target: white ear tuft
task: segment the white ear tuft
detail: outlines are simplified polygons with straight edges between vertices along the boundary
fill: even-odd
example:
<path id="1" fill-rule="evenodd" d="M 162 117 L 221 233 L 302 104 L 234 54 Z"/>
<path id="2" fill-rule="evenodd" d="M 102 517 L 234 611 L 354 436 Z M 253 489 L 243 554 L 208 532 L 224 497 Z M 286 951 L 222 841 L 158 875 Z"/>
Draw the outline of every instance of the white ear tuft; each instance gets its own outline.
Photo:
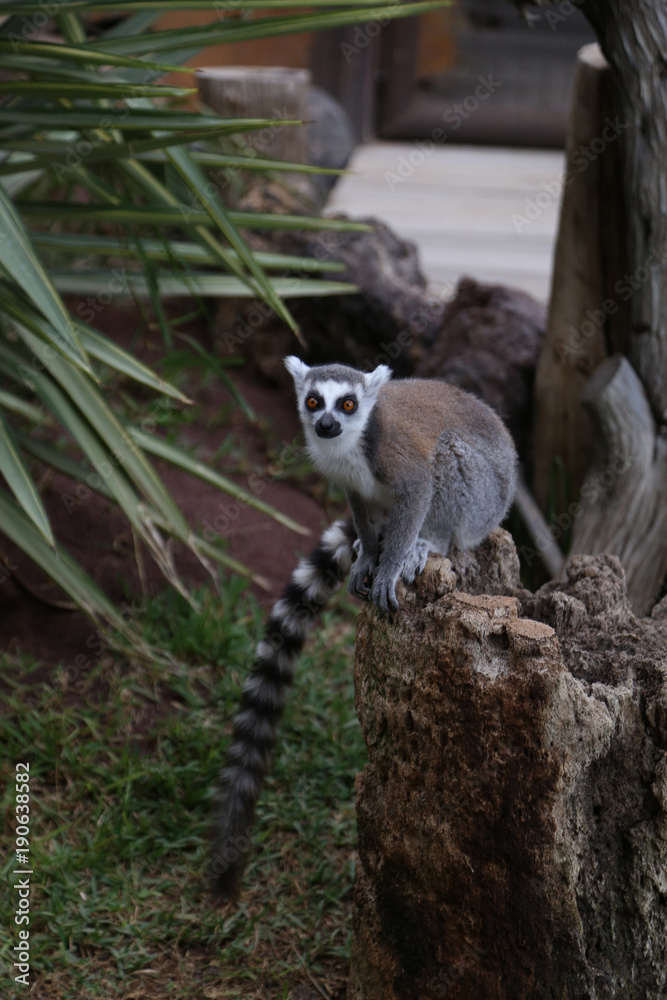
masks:
<path id="1" fill-rule="evenodd" d="M 302 381 L 305 377 L 310 369 L 305 363 L 295 356 L 288 356 L 284 358 L 284 365 L 297 383 Z"/>
<path id="2" fill-rule="evenodd" d="M 366 384 L 368 389 L 372 392 L 378 392 L 381 387 L 392 378 L 392 371 L 387 365 L 379 365 L 376 369 L 366 376 Z"/>

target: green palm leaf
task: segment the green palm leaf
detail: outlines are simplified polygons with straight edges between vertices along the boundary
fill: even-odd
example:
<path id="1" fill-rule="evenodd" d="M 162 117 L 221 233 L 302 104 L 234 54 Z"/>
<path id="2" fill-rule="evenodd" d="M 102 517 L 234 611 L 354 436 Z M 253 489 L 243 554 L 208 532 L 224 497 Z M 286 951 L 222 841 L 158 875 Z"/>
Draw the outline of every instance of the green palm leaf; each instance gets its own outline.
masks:
<path id="1" fill-rule="evenodd" d="M 10 80 L 0 82 L 0 94 L 8 94 L 32 97 L 45 97 L 55 101 L 68 97 L 85 99 L 96 98 L 108 98 L 114 100 L 141 97 L 184 97 L 197 93 L 196 88 L 187 88 L 162 85 L 142 85 L 123 82 L 112 82 L 100 81 L 95 83 L 82 81 L 72 82 L 33 80 Z"/>
<path id="2" fill-rule="evenodd" d="M 239 297 L 254 298 L 258 292 L 241 279 L 218 274 L 196 273 L 180 276 L 171 272 L 161 273 L 157 272 L 152 279 L 161 297 L 197 296 L 202 297 Z M 347 294 L 353 294 L 359 291 L 358 286 L 344 282 L 328 281 L 297 276 L 293 277 L 267 279 L 274 298 L 295 298 Z M 110 271 L 52 270 L 49 273 L 55 287 L 63 293 L 97 295 L 109 288 Z M 141 298 L 149 297 L 149 284 L 143 272 L 125 272 L 126 289 Z M 151 383 L 145 377 L 138 379 L 159 389 L 156 376 Z"/>
<path id="3" fill-rule="evenodd" d="M 148 46 L 151 53 L 166 52 L 186 44 L 203 47 L 228 42 L 237 42 L 351 25 L 363 21 L 377 21 L 381 24 L 392 19 L 413 16 L 437 10 L 450 5 L 450 0 L 418 0 L 386 6 L 349 6 L 344 10 L 323 11 L 244 20 L 225 20 L 218 23 L 155 32 L 151 34 Z M 93 50 L 126 55 L 146 51 L 147 44 L 144 38 L 129 37 L 121 39 L 103 40 L 92 44 Z"/>
<path id="4" fill-rule="evenodd" d="M 112 128 L 124 131 L 145 131 L 150 130 L 179 131 L 197 129 L 212 129 L 218 134 L 235 134 L 264 128 L 268 123 L 282 127 L 301 125 L 300 121 L 247 118 L 225 119 L 221 117 L 158 109 L 148 111 L 119 107 L 115 107 L 99 110 L 75 107 L 66 109 L 46 107 L 34 110 L 21 104 L 0 108 L 0 124 L 18 124 L 51 130 L 64 129 L 87 129 Z M 167 146 L 166 137 L 162 137 L 162 147 Z"/>
<path id="5" fill-rule="evenodd" d="M 39 248 L 56 250 L 59 254 L 82 256 L 94 255 L 140 259 L 144 257 L 158 261 L 183 261 L 196 264 L 216 264 L 217 258 L 200 245 L 183 241 L 139 239 L 132 245 L 111 237 L 96 235 L 76 235 L 57 233 L 32 233 L 33 244 Z M 333 261 L 322 261 L 315 258 L 271 252 L 254 251 L 255 258 L 265 269 L 298 270 L 307 273 L 345 271 L 345 264 Z M 229 256 L 238 258 L 234 251 L 230 251 Z"/>
<path id="6" fill-rule="evenodd" d="M 126 641 L 136 644 L 138 638 L 133 629 L 125 623 L 121 615 L 96 584 L 71 558 L 63 549 L 57 546 L 55 550 L 49 545 L 25 513 L 4 490 L 0 490 L 0 532 L 9 537 L 56 583 L 91 617 L 104 620 L 112 625 Z"/>
<path id="7" fill-rule="evenodd" d="M 24 218 L 44 219 L 85 224 L 106 223 L 124 225 L 161 225 L 166 226 L 205 225 L 211 221 L 208 212 L 188 204 L 139 206 L 131 204 L 122 204 L 112 207 L 59 203 L 53 204 L 34 201 L 21 203 L 20 209 Z M 316 216 L 302 216 L 241 211 L 229 211 L 229 218 L 238 227 L 258 229 L 276 229 L 342 232 L 370 232 L 373 227 L 368 224 Z"/>
<path id="8" fill-rule="evenodd" d="M 82 46 L 63 45 L 47 42 L 30 42 L 20 38 L 10 40 L 0 39 L 0 56 L 17 54 L 59 60 L 68 60 L 86 65 L 97 64 L 103 67 L 110 66 L 134 68 L 143 71 L 150 69 L 165 73 L 174 71 L 195 73 L 194 69 L 171 64 L 160 63 L 149 60 L 110 53 L 93 51 L 89 44 Z"/>
<path id="9" fill-rule="evenodd" d="M 55 548 L 55 542 L 49 520 L 34 482 L 26 467 L 10 427 L 1 410 L 0 413 L 0 472 L 23 510 L 49 545 Z"/>
<path id="10" fill-rule="evenodd" d="M 250 0 L 243 8 L 274 11 L 271 17 L 219 18 L 212 23 L 169 31 L 149 30 L 165 10 L 220 11 L 216 0 L 59 0 L 55 22 L 65 41 L 32 42 L 24 34 L 24 19 L 44 12 L 44 0 L 0 0 L 0 63 L 22 79 L 0 81 L 0 269 L 0 373 L 20 388 L 0 391 L 0 469 L 13 496 L 0 491 L 0 528 L 91 615 L 118 625 L 121 634 L 138 643 L 110 603 L 69 556 L 56 546 L 26 455 L 87 484 L 121 508 L 133 530 L 172 585 L 188 596 L 173 563 L 167 535 L 182 541 L 211 571 L 215 564 L 252 576 L 218 546 L 196 537 L 153 469 L 148 455 L 167 461 L 298 531 L 298 524 L 175 446 L 123 424 L 103 394 L 92 365 L 99 364 L 185 404 L 184 394 L 92 327 L 68 315 L 59 291 L 100 291 L 114 273 L 86 260 L 86 268 L 52 269 L 45 265 L 57 253 L 114 261 L 130 260 L 119 294 L 150 296 L 167 343 L 171 334 L 162 309 L 162 297 L 173 294 L 260 296 L 295 329 L 295 323 L 282 299 L 292 296 L 338 294 L 356 290 L 349 283 L 318 279 L 311 274 L 341 270 L 339 264 L 291 255 L 250 252 L 241 231 L 252 228 L 344 232 L 367 232 L 370 226 L 339 219 L 231 211 L 216 197 L 205 196 L 207 168 L 324 173 L 322 168 L 223 152 L 212 144 L 218 139 L 271 126 L 300 124 L 255 118 L 233 119 L 172 108 L 165 102 L 192 94 L 192 88 L 164 86 L 157 81 L 167 71 L 196 72 L 180 65 L 207 45 L 414 15 L 446 6 L 447 0 L 381 5 L 340 0 L 313 0 L 305 11 L 295 12 L 292 0 Z M 82 15 L 105 11 L 121 17 L 107 30 L 96 20 L 97 37 L 89 40 Z M 80 454 L 75 458 L 53 441 L 54 426 Z M 216 359 L 206 355 L 207 368 L 226 378 Z M 24 219 L 44 230 L 30 239 Z M 70 224 L 88 233 L 61 232 Z"/>
<path id="11" fill-rule="evenodd" d="M 59 296 L 53 287 L 33 248 L 29 237 L 17 212 L 0 185 L 0 265 L 9 276 L 30 296 L 44 316 L 51 324 L 56 334 L 73 353 L 78 355 L 82 364 L 87 365 L 87 360 L 67 312 Z"/>

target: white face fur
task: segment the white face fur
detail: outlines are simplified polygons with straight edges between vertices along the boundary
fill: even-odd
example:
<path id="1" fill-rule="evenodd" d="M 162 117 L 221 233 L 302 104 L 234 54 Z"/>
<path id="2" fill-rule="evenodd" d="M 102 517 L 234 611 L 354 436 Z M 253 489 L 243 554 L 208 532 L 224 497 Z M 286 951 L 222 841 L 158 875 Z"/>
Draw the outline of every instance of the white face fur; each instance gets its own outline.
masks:
<path id="1" fill-rule="evenodd" d="M 392 376 L 391 370 L 383 364 L 369 374 L 341 365 L 327 365 L 311 368 L 294 356 L 289 356 L 283 362 L 294 379 L 299 414 L 304 430 L 309 455 L 319 473 L 344 487 L 351 488 L 370 498 L 377 490 L 364 455 L 361 438 L 380 389 Z"/>

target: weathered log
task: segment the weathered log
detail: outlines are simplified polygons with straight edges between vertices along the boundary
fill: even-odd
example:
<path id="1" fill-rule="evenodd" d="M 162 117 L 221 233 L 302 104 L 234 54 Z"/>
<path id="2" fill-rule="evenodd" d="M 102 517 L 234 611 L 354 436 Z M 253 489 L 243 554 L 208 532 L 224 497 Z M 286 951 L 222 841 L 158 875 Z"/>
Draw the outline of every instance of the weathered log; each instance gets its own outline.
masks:
<path id="1" fill-rule="evenodd" d="M 359 619 L 355 676 L 357 707 L 370 759 L 357 781 L 359 856 L 355 884 L 353 949 L 348 1000 L 626 1000 L 662 1000 L 667 990 L 667 757 L 667 620 L 635 619 L 625 599 L 623 570 L 615 557 L 576 557 L 564 585 L 549 584 L 534 596 L 517 588 L 517 556 L 506 533 L 499 530 L 462 564 L 433 556 L 415 588 L 404 591 L 399 619 L 391 625 L 367 605 Z M 480 570 L 475 587 L 487 595 L 473 596 L 454 589 L 468 574 L 472 558 Z"/>
<path id="2" fill-rule="evenodd" d="M 624 219 L 618 131 L 608 123 L 613 105 L 610 70 L 596 43 L 580 49 L 566 144 L 566 168 L 562 178 L 562 203 L 552 279 L 550 307 L 545 338 L 538 363 L 535 382 L 535 467 L 534 492 L 540 506 L 545 510 L 551 486 L 551 469 L 554 458 L 560 458 L 567 474 L 569 495 L 556 498 L 562 510 L 575 500 L 593 456 L 594 427 L 579 398 L 584 384 L 597 365 L 613 350 L 624 351 L 627 343 L 627 300 L 613 290 L 625 267 L 623 229 Z"/>
<path id="3" fill-rule="evenodd" d="M 667 562 L 667 505 L 664 501 L 664 484 L 667 480 L 667 436 L 663 433 L 657 434 L 654 420 L 642 383 L 626 358 L 617 354 L 600 365 L 585 388 L 582 399 L 596 415 L 599 427 L 599 443 L 596 458 L 584 482 L 581 493 L 581 508 L 576 517 L 571 549 L 572 554 L 609 552 L 619 557 L 625 569 L 630 602 L 638 615 L 647 613 L 661 583 L 663 567 Z"/>

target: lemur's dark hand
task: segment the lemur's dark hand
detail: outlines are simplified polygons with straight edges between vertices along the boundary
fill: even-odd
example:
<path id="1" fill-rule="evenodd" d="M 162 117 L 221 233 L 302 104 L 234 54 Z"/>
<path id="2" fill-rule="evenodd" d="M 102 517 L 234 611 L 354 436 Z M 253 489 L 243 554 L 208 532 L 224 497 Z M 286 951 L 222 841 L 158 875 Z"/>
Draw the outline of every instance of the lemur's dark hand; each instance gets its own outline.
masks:
<path id="1" fill-rule="evenodd" d="M 397 579 L 385 571 L 384 573 L 381 566 L 378 570 L 370 592 L 370 599 L 379 609 L 385 617 L 391 618 L 398 612 L 399 606 L 395 591 Z"/>

